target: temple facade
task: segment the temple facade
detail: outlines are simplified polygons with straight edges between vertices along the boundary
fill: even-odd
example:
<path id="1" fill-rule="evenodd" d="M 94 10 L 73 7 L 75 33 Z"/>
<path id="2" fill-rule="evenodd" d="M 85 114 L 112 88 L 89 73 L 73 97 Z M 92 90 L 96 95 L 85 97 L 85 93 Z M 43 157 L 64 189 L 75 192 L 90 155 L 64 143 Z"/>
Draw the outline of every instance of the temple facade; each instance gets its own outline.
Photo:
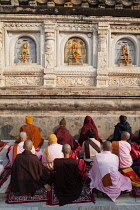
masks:
<path id="1" fill-rule="evenodd" d="M 54 115 L 56 118 L 55 111 L 58 115 L 57 119 L 61 116 L 69 115 L 79 117 L 76 125 L 82 125 L 83 116 L 92 114 L 96 119 L 99 126 L 101 122 L 100 116 L 115 116 L 111 119 L 117 119 L 119 114 L 129 114 L 132 118 L 139 113 L 140 59 L 140 4 L 138 0 L 53 0 L 0 0 L 0 95 L 1 99 L 0 106 L 1 122 L 4 127 L 5 117 L 20 116 L 19 121 L 25 114 L 31 114 L 40 117 L 47 111 L 48 115 Z M 102 138 L 106 138 L 112 128 L 109 127 L 107 135 L 102 134 L 106 131 L 105 126 L 101 132 Z M 136 124 L 134 130 L 139 129 Z M 71 116 L 67 119 L 71 122 Z M 18 129 L 16 123 L 14 129 Z M 73 135 L 77 134 L 76 133 L 77 126 Z M 11 125 L 13 123 L 10 117 Z"/>

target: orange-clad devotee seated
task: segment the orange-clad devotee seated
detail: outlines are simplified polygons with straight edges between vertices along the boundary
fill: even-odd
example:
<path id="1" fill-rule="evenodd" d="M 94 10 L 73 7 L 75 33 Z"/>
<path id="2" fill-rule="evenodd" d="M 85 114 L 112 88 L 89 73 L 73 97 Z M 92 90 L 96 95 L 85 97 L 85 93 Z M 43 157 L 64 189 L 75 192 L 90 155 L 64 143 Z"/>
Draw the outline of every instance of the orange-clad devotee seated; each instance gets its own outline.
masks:
<path id="1" fill-rule="evenodd" d="M 35 148 L 35 149 L 42 145 L 44 143 L 44 139 L 42 139 L 40 132 L 37 126 L 32 125 L 33 121 L 34 121 L 32 117 L 30 116 L 26 116 L 25 120 L 26 120 L 27 125 L 23 125 L 20 129 L 20 133 L 21 132 L 23 131 L 27 133 L 28 139 L 28 140 L 32 140 L 33 144 Z"/>
<path id="2" fill-rule="evenodd" d="M 130 154 L 131 149 L 131 145 L 126 141 L 129 140 L 130 136 L 130 135 L 127 131 L 123 131 L 125 132 L 122 132 L 121 137 L 121 141 L 113 141 L 112 144 L 112 153 L 116 154 L 119 158 L 119 168 L 122 169 L 128 168 L 131 167 L 133 163 L 132 158 Z"/>
<path id="3" fill-rule="evenodd" d="M 72 139 L 70 134 L 69 130 L 66 129 L 66 121 L 64 118 L 60 121 L 59 125 L 60 123 L 60 127 L 56 130 L 55 130 L 54 134 L 56 135 L 58 140 L 57 139 L 57 143 L 62 145 L 67 144 L 69 144 L 70 145 L 72 149 L 76 149 L 78 147 L 78 143 Z"/>

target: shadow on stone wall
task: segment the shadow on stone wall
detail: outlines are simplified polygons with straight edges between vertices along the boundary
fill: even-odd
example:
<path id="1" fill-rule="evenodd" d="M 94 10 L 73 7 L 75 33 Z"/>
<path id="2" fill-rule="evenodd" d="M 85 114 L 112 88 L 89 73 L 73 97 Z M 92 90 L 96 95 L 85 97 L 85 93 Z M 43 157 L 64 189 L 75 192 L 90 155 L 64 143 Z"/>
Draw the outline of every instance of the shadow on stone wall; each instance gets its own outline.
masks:
<path id="1" fill-rule="evenodd" d="M 17 138 L 15 137 L 10 134 L 13 128 L 13 126 L 11 125 L 6 125 L 0 128 L 0 139 L 5 140 L 3 139 L 10 140 L 14 140 Z"/>

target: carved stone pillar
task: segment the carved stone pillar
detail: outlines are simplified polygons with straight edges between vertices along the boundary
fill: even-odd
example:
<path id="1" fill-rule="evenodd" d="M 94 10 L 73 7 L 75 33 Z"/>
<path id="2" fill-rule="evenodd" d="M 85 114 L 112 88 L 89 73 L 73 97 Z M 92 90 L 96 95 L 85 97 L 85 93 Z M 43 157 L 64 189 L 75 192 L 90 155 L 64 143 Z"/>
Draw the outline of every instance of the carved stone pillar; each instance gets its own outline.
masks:
<path id="1" fill-rule="evenodd" d="M 98 29 L 98 60 L 97 77 L 97 87 L 108 86 L 108 68 L 107 70 L 108 66 L 108 40 L 109 26 L 108 24 L 103 22 L 99 22 Z"/>
<path id="2" fill-rule="evenodd" d="M 0 21 L 0 87 L 4 86 L 4 76 L 2 74 L 2 24 Z"/>
<path id="3" fill-rule="evenodd" d="M 45 24 L 45 67 L 44 74 L 45 72 L 44 79 L 44 86 L 46 86 L 55 87 L 56 85 L 56 78 L 54 74 L 53 73 L 55 66 L 55 28 L 53 23 L 53 25 L 51 24 Z"/>

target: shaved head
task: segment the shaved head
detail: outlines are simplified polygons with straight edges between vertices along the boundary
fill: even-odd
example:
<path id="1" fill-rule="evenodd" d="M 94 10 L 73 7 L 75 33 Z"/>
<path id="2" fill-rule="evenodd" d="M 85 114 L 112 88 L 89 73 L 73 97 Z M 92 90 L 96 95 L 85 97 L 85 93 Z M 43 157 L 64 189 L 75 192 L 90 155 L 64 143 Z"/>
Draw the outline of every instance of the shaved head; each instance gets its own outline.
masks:
<path id="1" fill-rule="evenodd" d="M 32 149 L 33 144 L 31 140 L 26 140 L 24 143 L 23 149 L 24 148 L 26 150 L 27 150 L 31 151 Z"/>
<path id="2" fill-rule="evenodd" d="M 105 141 L 103 144 L 103 151 L 111 151 L 112 149 L 112 143 L 109 141 Z"/>
<path id="3" fill-rule="evenodd" d="M 123 131 L 125 132 L 122 132 L 121 136 L 121 140 L 126 140 L 126 141 L 130 139 L 130 135 L 127 131 Z"/>
<path id="4" fill-rule="evenodd" d="M 66 155 L 69 155 L 71 151 L 71 146 L 68 144 L 64 144 L 62 148 L 62 152 L 64 153 L 64 157 Z"/>

